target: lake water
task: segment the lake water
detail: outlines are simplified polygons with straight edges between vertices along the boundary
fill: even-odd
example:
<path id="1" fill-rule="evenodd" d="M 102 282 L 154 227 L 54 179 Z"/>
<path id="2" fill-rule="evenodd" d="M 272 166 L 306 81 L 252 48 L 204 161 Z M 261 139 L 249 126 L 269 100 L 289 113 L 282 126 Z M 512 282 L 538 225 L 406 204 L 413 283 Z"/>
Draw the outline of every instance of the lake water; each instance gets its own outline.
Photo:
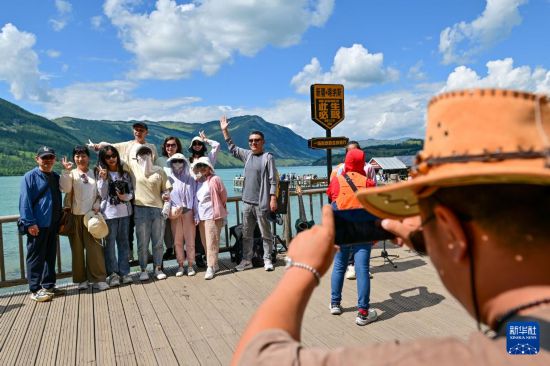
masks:
<path id="1" fill-rule="evenodd" d="M 17 231 L 15 223 L 2 224 L 4 245 L 4 258 L 6 274 L 6 279 L 20 278 L 19 263 L 19 256 L 17 236 Z M 15 177 L 0 177 L 0 216 L 15 215 L 19 215 L 18 205 L 21 176 Z M 296 175 L 313 174 L 317 174 L 319 177 L 326 176 L 326 166 L 297 166 L 295 167 L 278 167 L 279 173 L 282 174 L 295 173 Z M 228 196 L 240 196 L 240 193 L 233 191 L 233 178 L 243 172 L 242 168 L 234 168 L 230 169 L 216 169 L 216 174 L 221 177 L 228 191 Z M 69 243 L 66 237 L 61 237 L 61 247 L 62 267 L 63 271 L 71 271 L 71 256 Z M 236 225 L 237 220 L 235 206 L 234 204 L 228 204 L 229 213 L 228 220 L 228 226 Z M 298 217 L 298 204 L 296 199 L 291 199 L 292 222 Z M 319 198 L 314 199 L 314 219 L 318 222 L 320 216 L 319 203 Z M 305 199 L 307 217 L 310 218 L 309 204 L 309 200 Z M 277 233 L 282 236 L 282 226 L 277 226 Z M 221 244 L 225 243 L 225 235 L 222 229 L 222 233 Z"/>

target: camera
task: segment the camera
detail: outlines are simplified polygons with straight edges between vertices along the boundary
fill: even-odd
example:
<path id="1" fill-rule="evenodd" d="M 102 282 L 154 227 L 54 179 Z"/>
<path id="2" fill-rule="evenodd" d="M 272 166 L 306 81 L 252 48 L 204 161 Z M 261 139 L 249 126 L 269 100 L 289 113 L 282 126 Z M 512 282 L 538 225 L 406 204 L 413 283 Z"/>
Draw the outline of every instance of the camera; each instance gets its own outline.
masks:
<path id="1" fill-rule="evenodd" d="M 395 235 L 385 230 L 381 226 L 381 220 L 363 209 L 351 209 L 347 210 L 334 210 L 335 242 L 336 245 L 349 245 L 389 239 L 394 239 Z"/>
<path id="2" fill-rule="evenodd" d="M 116 193 L 125 194 L 131 193 L 129 191 L 129 186 L 127 182 L 122 180 L 114 180 L 116 181 L 111 181 L 109 184 L 109 196 L 114 197 L 118 197 Z"/>

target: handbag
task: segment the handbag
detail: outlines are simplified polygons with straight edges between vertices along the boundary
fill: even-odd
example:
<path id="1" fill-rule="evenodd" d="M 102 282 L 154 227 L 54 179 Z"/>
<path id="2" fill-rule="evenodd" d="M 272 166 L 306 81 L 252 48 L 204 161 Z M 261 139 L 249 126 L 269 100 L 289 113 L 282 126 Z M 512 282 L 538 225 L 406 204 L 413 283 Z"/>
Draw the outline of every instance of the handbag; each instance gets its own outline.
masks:
<path id="1" fill-rule="evenodd" d="M 71 193 L 66 195 L 64 199 L 64 206 L 61 218 L 59 223 L 58 234 L 62 236 L 68 236 L 73 234 L 75 230 L 75 220 L 74 216 L 72 212 L 72 206 L 73 190 Z"/>

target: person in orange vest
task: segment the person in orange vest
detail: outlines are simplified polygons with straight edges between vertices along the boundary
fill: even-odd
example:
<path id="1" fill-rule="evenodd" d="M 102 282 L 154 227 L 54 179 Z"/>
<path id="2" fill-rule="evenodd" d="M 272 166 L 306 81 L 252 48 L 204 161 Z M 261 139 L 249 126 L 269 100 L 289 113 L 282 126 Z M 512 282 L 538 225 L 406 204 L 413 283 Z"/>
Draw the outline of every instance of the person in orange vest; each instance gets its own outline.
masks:
<path id="1" fill-rule="evenodd" d="M 342 246 L 335 256 L 331 280 L 331 292 L 330 313 L 337 316 L 342 313 L 341 303 L 343 282 L 350 254 L 352 254 L 355 264 L 355 269 L 357 280 L 358 304 L 358 313 L 356 319 L 356 324 L 365 325 L 377 319 L 377 314 L 375 310 L 369 308 L 370 286 L 369 266 L 372 243 Z M 351 149 L 346 153 L 343 172 L 332 179 L 327 190 L 327 194 L 331 200 L 334 209 L 341 210 L 363 208 L 355 196 L 355 191 L 375 186 L 374 180 L 367 178 L 364 168 L 365 164 L 365 153 L 360 149 Z"/>
<path id="2" fill-rule="evenodd" d="M 345 273 L 345 278 L 351 280 L 356 279 L 356 275 L 354 262 L 353 256 L 349 258 L 347 269 Z M 370 179 L 376 184 L 376 172 L 373 166 L 365 161 L 364 168 L 365 176 Z M 330 176 L 329 183 L 333 177 L 343 174 L 344 168 L 344 161 L 335 167 L 332 171 Z M 346 153 L 353 149 L 361 149 L 359 142 L 353 140 L 348 143 L 346 147 Z M 372 276 L 369 271 L 369 277 L 372 278 Z"/>

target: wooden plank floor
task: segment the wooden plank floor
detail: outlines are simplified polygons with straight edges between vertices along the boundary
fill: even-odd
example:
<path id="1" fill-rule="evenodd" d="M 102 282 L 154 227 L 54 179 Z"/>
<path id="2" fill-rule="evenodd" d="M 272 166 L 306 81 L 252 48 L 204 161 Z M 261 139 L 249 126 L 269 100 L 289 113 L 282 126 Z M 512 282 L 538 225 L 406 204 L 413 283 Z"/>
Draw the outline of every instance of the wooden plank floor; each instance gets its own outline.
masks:
<path id="1" fill-rule="evenodd" d="M 46 303 L 33 303 L 27 293 L 14 293 L 0 296 L 0 365 L 91 365 L 229 365 L 233 350 L 250 316 L 273 288 L 283 272 L 281 261 L 274 272 L 266 272 L 261 268 L 238 273 L 230 272 L 233 265 L 226 260 L 221 260 L 221 270 L 213 281 L 205 281 L 203 270 L 194 277 L 175 278 L 175 267 L 167 268 L 168 280 L 140 283 L 135 273 L 134 283 L 102 292 L 77 290 L 74 285 L 66 286 L 66 294 Z M 428 260 L 400 248 L 391 248 L 390 253 L 399 254 L 396 269 L 379 258 L 371 259 L 371 306 L 379 313 L 379 320 L 364 327 L 355 326 L 357 294 L 355 281 L 346 280 L 343 292 L 344 314 L 332 317 L 328 310 L 330 295 L 330 273 L 324 277 L 320 286 L 316 289 L 305 314 L 303 334 L 303 343 L 307 345 L 332 348 L 342 345 L 356 345 L 391 340 L 405 341 L 421 337 L 454 335 L 465 339 L 475 328 L 475 324 L 456 301 L 445 290 Z M 376 248 L 371 252 L 373 256 L 380 254 L 380 249 Z"/>

